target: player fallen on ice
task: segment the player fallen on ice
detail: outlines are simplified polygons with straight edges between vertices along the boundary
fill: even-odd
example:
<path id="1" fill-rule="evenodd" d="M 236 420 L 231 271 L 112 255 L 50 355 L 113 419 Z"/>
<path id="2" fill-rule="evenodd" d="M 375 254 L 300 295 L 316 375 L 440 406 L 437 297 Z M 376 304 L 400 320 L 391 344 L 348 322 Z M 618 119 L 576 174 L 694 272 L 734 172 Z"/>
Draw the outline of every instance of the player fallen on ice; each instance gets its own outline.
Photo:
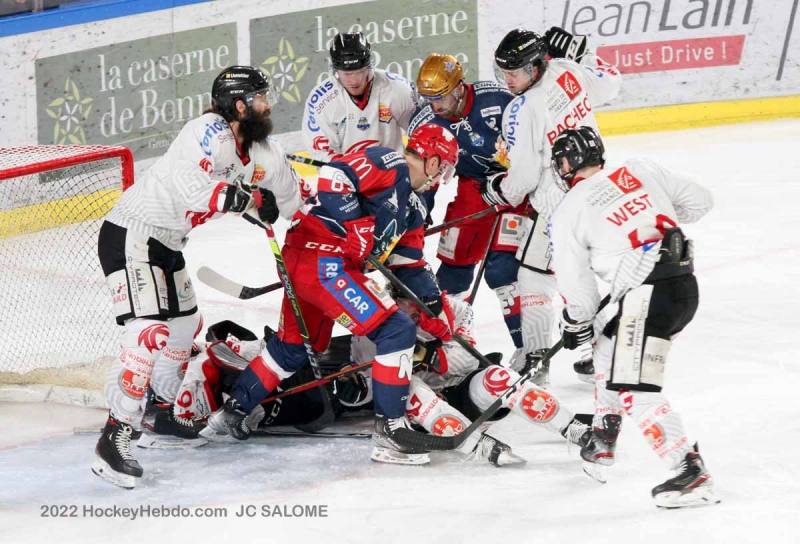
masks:
<path id="1" fill-rule="evenodd" d="M 315 352 L 324 352 L 330 340 L 333 324 L 338 323 L 357 335 L 370 337 L 377 347 L 373 367 L 373 389 L 375 424 L 373 458 L 389 456 L 412 463 L 423 462 L 429 454 L 410 444 L 397 441 L 410 430 L 405 411 L 416 334 L 414 324 L 383 289 L 363 273 L 368 255 L 385 261 L 403 235 L 412 188 L 452 178 L 458 157 L 458 148 L 454 138 L 439 127 L 432 125 L 412 138 L 403 154 L 384 147 L 374 147 L 347 155 L 320 168 L 317 201 L 287 233 L 283 253 L 287 272 L 294 286 L 294 294 L 309 334 L 309 340 Z M 288 293 L 284 292 L 280 328 L 261 352 L 239 376 L 225 405 L 210 416 L 207 425 L 214 431 L 246 440 L 250 433 L 244 418 L 283 381 L 308 363 L 308 357 Z"/>

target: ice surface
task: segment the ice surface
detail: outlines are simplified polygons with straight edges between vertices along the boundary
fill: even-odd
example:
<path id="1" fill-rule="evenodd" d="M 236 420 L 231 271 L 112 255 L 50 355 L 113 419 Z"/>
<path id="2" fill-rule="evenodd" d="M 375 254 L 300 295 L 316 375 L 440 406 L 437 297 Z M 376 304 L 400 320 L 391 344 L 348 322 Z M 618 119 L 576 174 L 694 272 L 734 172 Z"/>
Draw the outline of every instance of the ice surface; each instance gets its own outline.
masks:
<path id="1" fill-rule="evenodd" d="M 800 364 L 797 359 L 800 295 L 800 120 L 783 121 L 611 138 L 606 139 L 611 164 L 632 156 L 648 156 L 668 166 L 698 173 L 716 197 L 716 208 L 699 223 L 685 228 L 695 240 L 701 300 L 698 316 L 675 343 L 668 362 L 666 393 L 700 447 L 723 501 L 719 506 L 685 511 L 660 511 L 653 506 L 649 489 L 670 476 L 630 420 L 624 424 L 616 461 L 604 486 L 583 475 L 575 448 L 570 453 L 561 438 L 509 417 L 491 431 L 529 461 L 524 467 L 499 469 L 467 460 L 455 453 L 432 454 L 433 464 L 425 467 L 392 467 L 369 462 L 370 443 L 366 439 L 261 438 L 242 444 L 215 444 L 193 451 L 135 451 L 146 472 L 139 488 L 126 492 L 108 485 L 90 473 L 96 435 L 72 435 L 73 426 L 102 426 L 103 412 L 52 405 L 0 405 L 0 542 L 94 542 L 103 543 L 182 542 L 419 543 L 438 542 L 526 543 L 530 542 L 765 543 L 799 542 L 800 485 L 797 454 L 800 443 Z M 185 253 L 192 271 L 204 264 L 248 285 L 261 286 L 278 278 L 264 234 L 243 221 L 227 218 L 196 229 Z M 245 302 L 232 299 L 196 284 L 206 323 L 230 317 L 255 330 L 278 321 L 279 292 Z M 84 504 L 98 507 L 226 507 L 227 518 L 149 518 L 132 520 L 83 516 Z M 478 345 L 484 351 L 512 351 L 493 294 L 483 285 L 477 299 Z M 552 389 L 575 411 L 591 411 L 592 390 L 572 377 L 571 358 L 561 353 L 552 364 Z M 327 518 L 238 518 L 239 507 L 250 505 L 327 505 Z M 42 518 L 42 505 L 77 505 L 77 518 Z M 438 223 L 455 186 L 443 188 L 434 214 Z M 427 247 L 429 258 L 435 254 L 435 239 Z"/>

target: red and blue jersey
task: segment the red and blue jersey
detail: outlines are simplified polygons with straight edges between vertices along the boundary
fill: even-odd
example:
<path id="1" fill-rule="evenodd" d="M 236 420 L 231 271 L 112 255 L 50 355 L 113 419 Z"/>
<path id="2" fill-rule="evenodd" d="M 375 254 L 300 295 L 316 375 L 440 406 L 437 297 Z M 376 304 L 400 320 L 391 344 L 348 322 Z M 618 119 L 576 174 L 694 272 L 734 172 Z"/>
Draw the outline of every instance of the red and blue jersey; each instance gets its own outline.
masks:
<path id="1" fill-rule="evenodd" d="M 375 244 L 373 254 L 380 256 L 389 251 L 405 231 L 408 202 L 412 191 L 409 179 L 408 166 L 402 155 L 396 151 L 383 147 L 372 147 L 360 152 L 349 154 L 321 168 L 319 173 L 317 204 L 308 213 L 308 217 L 302 221 L 294 233 L 311 229 L 316 236 L 335 234 L 338 238 L 345 234 L 344 222 L 367 216 L 375 217 Z"/>

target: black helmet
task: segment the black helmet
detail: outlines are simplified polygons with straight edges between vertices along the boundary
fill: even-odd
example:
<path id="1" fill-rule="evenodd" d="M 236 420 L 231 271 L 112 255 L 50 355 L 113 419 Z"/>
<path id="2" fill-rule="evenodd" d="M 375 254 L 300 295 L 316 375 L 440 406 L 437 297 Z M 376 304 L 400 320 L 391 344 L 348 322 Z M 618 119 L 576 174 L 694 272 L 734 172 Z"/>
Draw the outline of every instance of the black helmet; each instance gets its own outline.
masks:
<path id="1" fill-rule="evenodd" d="M 547 45 L 543 37 L 534 32 L 521 29 L 516 29 L 509 32 L 502 40 L 496 49 L 494 55 L 497 80 L 502 82 L 502 73 L 498 68 L 504 70 L 516 70 L 522 68 L 529 68 L 529 72 L 532 73 L 532 66 L 538 67 L 537 81 L 546 69 Z"/>
<path id="2" fill-rule="evenodd" d="M 604 165 L 604 146 L 601 138 L 597 131 L 591 127 L 582 126 L 577 128 L 566 130 L 556 138 L 553 144 L 551 157 L 552 165 L 558 178 L 564 183 L 557 183 L 565 192 L 570 189 L 576 172 L 582 168 L 595 165 Z M 568 174 L 561 175 L 562 158 L 566 158 L 571 170 Z"/>
<path id="3" fill-rule="evenodd" d="M 229 120 L 237 118 L 235 105 L 238 100 L 244 100 L 247 106 L 251 107 L 254 95 L 261 93 L 268 93 L 270 87 L 267 78 L 259 69 L 248 66 L 232 66 L 222 71 L 214 80 L 211 93 L 212 103 L 223 117 Z"/>
<path id="4" fill-rule="evenodd" d="M 348 71 L 357 70 L 371 65 L 372 61 L 372 57 L 371 46 L 367 41 L 363 33 L 359 32 L 353 33 L 340 33 L 335 36 L 333 40 L 329 51 L 332 67 L 336 70 Z"/>

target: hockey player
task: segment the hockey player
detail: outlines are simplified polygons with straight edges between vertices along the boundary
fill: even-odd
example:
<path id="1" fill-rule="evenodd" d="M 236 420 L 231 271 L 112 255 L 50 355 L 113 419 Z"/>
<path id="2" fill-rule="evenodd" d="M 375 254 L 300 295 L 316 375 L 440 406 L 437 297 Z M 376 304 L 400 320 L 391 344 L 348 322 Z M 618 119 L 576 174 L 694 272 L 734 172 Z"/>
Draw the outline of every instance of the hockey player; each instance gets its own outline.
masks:
<path id="1" fill-rule="evenodd" d="M 480 196 L 488 179 L 505 174 L 507 163 L 498 154 L 501 137 L 502 114 L 514 95 L 496 82 L 481 81 L 470 84 L 465 82 L 462 67 L 454 56 L 434 53 L 428 56 L 420 68 L 416 82 L 420 101 L 426 105 L 416 113 L 409 127 L 410 134 L 422 123 L 433 123 L 444 127 L 457 138 L 461 152 L 457 167 L 458 185 L 455 200 L 448 205 L 445 221 L 467 216 L 490 207 Z M 492 228 L 496 219 L 494 215 L 464 222 L 445 231 L 440 238 L 437 256 L 442 261 L 436 275 L 441 289 L 463 298 L 467 297 L 477 263 L 486 258 L 485 281 L 498 297 L 507 327 L 516 348 L 521 350 L 523 346 L 517 278 L 519 263 L 515 257 L 522 231 L 523 217 L 533 212 L 527 201 L 523 201 L 515 208 L 504 212 L 494 232 Z"/>
<path id="2" fill-rule="evenodd" d="M 497 176 L 485 186 L 484 198 L 488 204 L 507 204 L 515 206 L 529 198 L 536 212 L 526 223 L 525 232 L 517 253 L 521 266 L 517 276 L 522 316 L 524 349 L 516 353 L 512 361 L 514 369 L 536 362 L 541 351 L 549 347 L 554 316 L 552 304 L 555 294 L 555 282 L 549 271 L 550 258 L 546 226 L 549 215 L 563 195 L 555 186 L 553 173 L 549 167 L 551 146 L 557 135 L 567 128 L 586 126 L 597 127 L 593 108 L 612 99 L 619 90 L 621 79 L 618 71 L 586 48 L 586 37 L 572 34 L 554 26 L 543 37 L 533 32 L 519 29 L 508 32 L 495 51 L 496 74 L 517 97 L 505 110 L 503 118 L 503 151 L 510 163 L 507 175 Z M 594 375 L 590 355 L 586 356 L 574 366 L 577 373 L 589 381 Z M 549 369 L 545 366 L 537 371 L 548 375 Z"/>
<path id="3" fill-rule="evenodd" d="M 404 408 L 408 387 L 415 334 L 414 325 L 380 286 L 361 272 L 369 254 L 385 260 L 403 233 L 411 188 L 427 186 L 453 176 L 458 149 L 455 139 L 439 127 L 432 125 L 410 140 L 404 156 L 386 147 L 374 147 L 344 156 L 320 169 L 317 202 L 286 235 L 283 258 L 295 288 L 294 293 L 315 350 L 321 352 L 328 346 L 334 321 L 358 335 L 366 335 L 375 342 L 377 349 L 373 370 L 374 396 L 376 418 L 373 457 L 391 456 L 421 459 L 428 453 L 398 443 L 397 430 L 409 427 Z M 209 418 L 208 424 L 213 431 L 244 439 L 250 435 L 243 419 L 281 382 L 309 362 L 289 298 L 285 293 L 282 310 L 280 329 L 238 379 L 226 404 Z"/>
<path id="4" fill-rule="evenodd" d="M 130 452 L 130 439 L 141 426 L 144 395 L 150 384 L 157 395 L 169 402 L 174 402 L 196 332 L 202 328 L 194 291 L 182 253 L 187 234 L 197 226 L 225 213 L 258 213 L 263 220 L 274 221 L 279 214 L 289 219 L 300 206 L 298 180 L 277 142 L 268 139 L 272 124 L 269 81 L 258 69 L 236 66 L 223 70 L 214 81 L 211 89 L 212 107 L 200 117 L 187 123 L 164 155 L 120 199 L 108 215 L 99 232 L 98 255 L 113 299 L 116 322 L 125 327 L 120 341 L 122 351 L 107 375 L 105 394 L 111 412 L 96 449 L 97 458 L 92 471 L 110 482 L 125 488 L 133 488 L 144 471 Z M 188 438 L 197 437 L 197 429 L 184 419 L 176 419 L 172 410 L 163 411 L 153 428 Z"/>
<path id="5" fill-rule="evenodd" d="M 400 76 L 375 68 L 371 47 L 362 32 L 337 34 L 330 45 L 330 60 L 333 77 L 326 79 L 312 90 L 306 102 L 302 123 L 303 137 L 313 159 L 325 162 L 340 159 L 343 155 L 358 152 L 374 146 L 384 146 L 399 152 L 403 150 L 403 130 L 407 129 L 410 118 L 416 106 L 414 92 L 410 83 Z"/>
<path id="6" fill-rule="evenodd" d="M 559 176 L 559 184 L 567 194 L 552 216 L 551 234 L 557 285 L 567 304 L 561 317 L 564 345 L 569 350 L 592 341 L 600 297 L 594 274 L 610 285 L 610 302 L 619 302 L 618 312 L 607 324 L 597 323 L 600 333 L 595 347 L 596 381 L 596 409 L 592 430 L 583 437 L 581 453 L 587 472 L 604 482 L 603 467 L 613 464 L 616 441 L 625 414 L 633 418 L 656 453 L 677 475 L 651 490 L 657 506 L 668 508 L 716 503 L 712 482 L 694 441 L 686 434 L 680 417 L 662 393 L 665 365 L 673 337 L 692 321 L 698 305 L 698 287 L 693 271 L 692 247 L 678 224 L 697 222 L 712 208 L 712 195 L 691 176 L 676 172 L 644 159 L 630 159 L 619 167 L 604 168 L 604 147 L 598 133 L 589 126 L 565 131 L 553 143 L 552 163 Z"/>
<path id="7" fill-rule="evenodd" d="M 417 308 L 412 301 L 398 294 L 396 300 L 399 306 L 418 325 L 417 334 L 418 344 L 423 347 L 415 356 L 421 363 L 412 377 L 406 410 L 409 420 L 433 434 L 457 434 L 467 427 L 520 377 L 517 372 L 499 365 L 500 354 L 494 357 L 496 364 L 485 366 L 448 335 L 437 335 L 436 330 L 427 325 L 428 317 Z M 560 434 L 576 445 L 589 428 L 554 395 L 531 382 L 526 382 L 505 403 L 503 409 L 491 420 L 496 421 L 512 412 L 526 421 Z M 466 302 L 446 294 L 423 302 L 430 308 L 442 307 L 450 330 L 465 337 L 474 345 L 474 328 L 472 307 Z M 472 451 L 493 452 L 489 458 L 510 456 L 510 447 L 489 436 L 472 434 L 460 449 L 464 454 Z M 366 337 L 354 337 L 352 347 L 353 362 L 358 365 L 371 360 L 375 352 L 374 344 Z"/>
<path id="8" fill-rule="evenodd" d="M 211 412 L 224 403 L 223 396 L 230 393 L 231 386 L 248 363 L 259 354 L 264 345 L 275 333 L 266 326 L 264 339 L 260 340 L 251 332 L 229 321 L 210 326 L 206 340 L 223 340 L 231 349 L 226 349 L 218 343 L 207 345 L 201 356 L 193 358 L 188 367 L 179 395 L 183 416 L 202 423 Z M 292 426 L 305 432 L 318 432 L 329 427 L 344 413 L 351 414 L 372 410 L 372 394 L 371 369 L 365 368 L 333 379 L 324 385 L 324 393 L 317 387 L 305 389 L 294 394 L 263 402 L 252 411 L 244 421 L 254 433 L 275 426 Z M 460 450 L 477 460 L 485 460 L 497 466 L 525 462 L 512 453 L 509 446 L 484 433 L 478 433 Z M 323 376 L 344 370 L 356 362 L 351 355 L 351 342 L 356 338 L 346 335 L 332 338 L 328 350 L 319 356 Z M 434 421 L 429 418 L 424 427 L 439 435 L 463 431 L 460 421 L 446 415 L 454 412 L 440 406 L 436 411 L 445 414 Z M 279 384 L 276 394 L 314 380 L 309 368 L 305 367 Z M 406 408 L 410 421 L 420 424 L 418 406 L 407 401 Z M 375 355 L 375 345 L 366 340 L 368 355 L 363 348 L 357 348 L 361 357 L 367 356 L 370 363 Z M 418 458 L 400 459 L 388 458 L 379 461 L 403 464 L 422 464 Z M 410 397 L 416 400 L 415 387 L 418 382 L 412 378 Z M 446 401 L 440 399 L 441 405 L 447 405 Z"/>

